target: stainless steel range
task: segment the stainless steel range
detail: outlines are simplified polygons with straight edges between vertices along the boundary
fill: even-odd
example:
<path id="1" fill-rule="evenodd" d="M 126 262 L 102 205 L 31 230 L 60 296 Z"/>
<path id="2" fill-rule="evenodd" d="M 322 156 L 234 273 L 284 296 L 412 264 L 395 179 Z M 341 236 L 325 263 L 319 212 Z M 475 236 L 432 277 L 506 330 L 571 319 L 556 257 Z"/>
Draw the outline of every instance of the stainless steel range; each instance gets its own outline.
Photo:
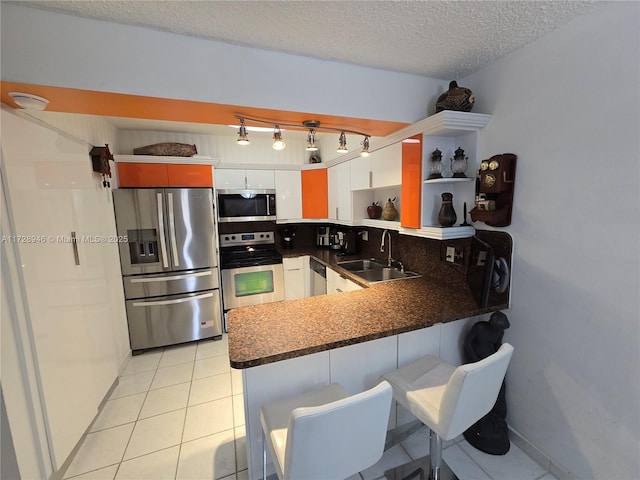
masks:
<path id="1" fill-rule="evenodd" d="M 245 232 L 247 233 L 220 234 L 220 261 L 224 310 L 241 307 L 284 300 L 284 288 L 282 256 L 275 250 L 274 232 Z"/>

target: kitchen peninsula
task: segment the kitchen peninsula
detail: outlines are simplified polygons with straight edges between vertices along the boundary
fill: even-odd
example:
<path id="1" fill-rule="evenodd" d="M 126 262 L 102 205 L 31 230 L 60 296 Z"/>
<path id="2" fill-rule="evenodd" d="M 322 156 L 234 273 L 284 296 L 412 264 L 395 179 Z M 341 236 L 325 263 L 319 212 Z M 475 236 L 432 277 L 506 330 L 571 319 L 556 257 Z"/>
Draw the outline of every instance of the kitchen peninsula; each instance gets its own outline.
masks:
<path id="1" fill-rule="evenodd" d="M 254 479 L 261 477 L 262 451 L 260 417 L 260 406 L 268 401 L 304 392 L 328 383 L 341 383 L 350 394 L 362 391 L 378 383 L 380 375 L 425 354 L 434 354 L 460 364 L 459 341 L 464 331 L 477 315 L 508 308 L 508 300 L 479 309 L 470 290 L 464 285 L 437 280 L 429 276 L 379 283 L 370 285 L 338 266 L 336 262 L 357 257 L 337 257 L 332 251 L 307 249 L 285 253 L 290 256 L 309 255 L 366 288 L 359 290 L 235 309 L 229 312 L 229 355 L 232 368 L 242 369 L 249 478 Z M 389 428 L 411 421 L 411 415 L 400 407 L 393 407 L 390 418 Z"/>

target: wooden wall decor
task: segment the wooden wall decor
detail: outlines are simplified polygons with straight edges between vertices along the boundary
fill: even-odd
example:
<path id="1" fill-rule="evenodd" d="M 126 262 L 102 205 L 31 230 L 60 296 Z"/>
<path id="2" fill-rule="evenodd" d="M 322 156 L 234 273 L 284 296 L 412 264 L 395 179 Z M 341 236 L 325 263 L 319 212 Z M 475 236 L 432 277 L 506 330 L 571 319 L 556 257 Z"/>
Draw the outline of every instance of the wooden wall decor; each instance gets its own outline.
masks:
<path id="1" fill-rule="evenodd" d="M 488 159 L 481 162 L 480 169 L 476 178 L 476 205 L 470 212 L 472 221 L 481 221 L 488 225 L 496 227 L 504 227 L 510 225 L 512 212 L 515 180 L 516 161 L 517 155 L 509 153 L 505 153 L 501 155 L 495 155 Z"/>
<path id="2" fill-rule="evenodd" d="M 110 187 L 111 169 L 109 162 L 109 160 L 114 161 L 114 157 L 109 150 L 107 143 L 104 147 L 93 147 L 90 153 L 92 160 L 92 167 L 93 171 L 102 174 L 103 187 L 107 188 Z"/>

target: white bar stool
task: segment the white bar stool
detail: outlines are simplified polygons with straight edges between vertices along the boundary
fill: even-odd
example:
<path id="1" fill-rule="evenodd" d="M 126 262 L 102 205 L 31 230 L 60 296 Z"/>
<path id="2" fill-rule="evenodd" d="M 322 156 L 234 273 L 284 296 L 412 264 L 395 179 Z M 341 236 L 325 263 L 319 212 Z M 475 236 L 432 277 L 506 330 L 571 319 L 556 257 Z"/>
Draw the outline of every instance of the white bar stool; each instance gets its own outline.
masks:
<path id="1" fill-rule="evenodd" d="M 279 480 L 341 480 L 359 472 L 374 464 L 382 457 L 392 398 L 392 388 L 385 380 L 372 389 L 350 396 L 340 384 L 333 384 L 302 395 L 262 405 L 261 420 L 263 432 L 263 478 L 266 478 L 266 450 L 268 446 Z"/>
<path id="2" fill-rule="evenodd" d="M 442 443 L 458 436 L 490 411 L 496 400 L 513 352 L 513 347 L 507 343 L 503 343 L 497 352 L 477 362 L 462 365 L 457 368 L 436 356 L 425 356 L 395 371 L 382 375 L 392 386 L 394 399 L 406 408 L 430 429 L 430 455 L 385 472 L 386 478 L 390 480 L 413 478 L 436 480 L 458 479 L 442 460 Z"/>

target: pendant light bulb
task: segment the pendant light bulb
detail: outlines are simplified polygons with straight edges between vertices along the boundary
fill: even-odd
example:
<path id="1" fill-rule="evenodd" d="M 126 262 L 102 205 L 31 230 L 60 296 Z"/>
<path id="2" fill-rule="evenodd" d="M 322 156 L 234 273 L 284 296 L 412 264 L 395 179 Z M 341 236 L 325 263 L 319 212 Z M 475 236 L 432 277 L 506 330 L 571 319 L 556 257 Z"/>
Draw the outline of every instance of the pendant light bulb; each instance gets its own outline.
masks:
<path id="1" fill-rule="evenodd" d="M 369 138 L 370 137 L 366 136 L 365 137 L 361 144 L 363 145 L 362 151 L 361 152 L 361 156 L 364 157 L 368 157 L 370 156 L 369 147 Z"/>
<path id="2" fill-rule="evenodd" d="M 284 149 L 286 145 L 284 141 L 282 139 L 282 135 L 279 126 L 280 125 L 276 125 L 274 131 L 272 148 L 275 150 L 282 150 Z"/>
<path id="3" fill-rule="evenodd" d="M 240 127 L 239 127 L 237 143 L 240 145 L 249 145 L 250 141 L 248 137 L 247 131 L 244 123 L 244 119 L 240 119 Z"/>
<path id="4" fill-rule="evenodd" d="M 315 143 L 315 131 L 312 127 L 309 131 L 308 135 L 306 151 L 316 151 L 319 149 L 318 148 Z"/>
<path id="5" fill-rule="evenodd" d="M 346 136 L 344 131 L 342 131 L 339 138 L 339 146 L 337 149 L 337 153 L 347 153 L 348 151 L 346 144 Z"/>

